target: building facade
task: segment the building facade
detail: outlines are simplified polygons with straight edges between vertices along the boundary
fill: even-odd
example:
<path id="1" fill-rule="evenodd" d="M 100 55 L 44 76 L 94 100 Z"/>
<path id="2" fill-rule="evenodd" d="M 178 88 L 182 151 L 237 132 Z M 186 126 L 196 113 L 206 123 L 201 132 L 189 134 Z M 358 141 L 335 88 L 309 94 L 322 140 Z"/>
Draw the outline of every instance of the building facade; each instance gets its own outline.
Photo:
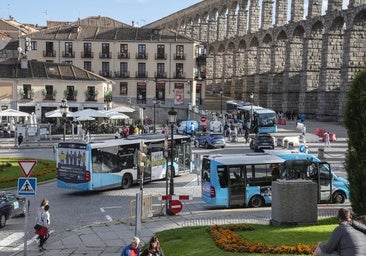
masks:
<path id="1" fill-rule="evenodd" d="M 112 81 L 100 76 L 84 70 L 73 65 L 34 61 L 29 61 L 24 58 L 19 61 L 14 61 L 0 63 L 0 89 L 1 95 L 0 104 L 2 110 L 9 109 L 15 109 L 29 113 L 35 113 L 38 121 L 44 123 L 53 122 L 45 117 L 45 113 L 59 108 L 63 99 L 67 99 L 69 108 L 72 112 L 86 108 L 91 108 L 101 110 L 108 108 L 110 102 L 110 98 L 103 96 L 108 94 L 107 92 L 112 90 Z M 5 122 L 7 117 L 3 117 Z"/>
<path id="2" fill-rule="evenodd" d="M 62 23 L 28 35 L 21 38 L 20 45 L 26 45 L 25 37 L 30 38 L 31 49 L 26 54 L 28 59 L 46 62 L 71 64 L 99 75 L 113 81 L 112 96 L 114 103 L 124 103 L 142 106 L 151 106 L 157 102 L 162 106 L 186 109 L 189 105 L 194 106 L 201 104 L 204 99 L 205 84 L 202 75 L 198 80 L 197 58 L 202 50 L 200 43 L 174 32 L 167 30 L 154 29 L 133 27 L 105 17 L 96 16 L 66 24 Z"/>

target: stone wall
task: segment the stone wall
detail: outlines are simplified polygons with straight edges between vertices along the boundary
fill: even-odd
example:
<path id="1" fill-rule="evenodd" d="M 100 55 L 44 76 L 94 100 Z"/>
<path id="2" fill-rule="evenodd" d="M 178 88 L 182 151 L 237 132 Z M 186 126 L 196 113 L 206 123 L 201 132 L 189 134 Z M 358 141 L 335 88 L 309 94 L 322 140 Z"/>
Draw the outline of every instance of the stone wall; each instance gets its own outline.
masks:
<path id="1" fill-rule="evenodd" d="M 169 28 L 203 42 L 207 48 L 207 73 L 206 88 L 222 88 L 226 97 L 248 101 L 251 92 L 255 94 L 254 103 L 281 111 L 294 111 L 322 121 L 341 121 L 343 108 L 346 100 L 346 93 L 356 73 L 365 67 L 366 31 L 366 5 L 363 0 L 349 0 L 347 7 L 342 0 L 328 0 L 328 6 L 322 6 L 322 0 L 309 0 L 308 9 L 304 10 L 304 0 L 279 0 L 275 1 L 263 0 L 260 7 L 259 1 L 239 0 L 206 0 L 152 23 L 148 27 Z"/>

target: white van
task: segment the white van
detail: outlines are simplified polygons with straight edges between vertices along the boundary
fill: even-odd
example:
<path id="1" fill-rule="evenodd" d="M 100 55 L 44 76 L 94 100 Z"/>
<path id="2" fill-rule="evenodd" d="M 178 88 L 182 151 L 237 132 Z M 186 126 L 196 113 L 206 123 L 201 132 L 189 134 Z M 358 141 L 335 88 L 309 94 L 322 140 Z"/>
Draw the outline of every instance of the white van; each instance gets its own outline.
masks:
<path id="1" fill-rule="evenodd" d="M 195 131 L 194 130 L 195 134 L 198 130 L 198 122 L 194 120 L 186 120 L 188 121 L 183 121 L 178 125 L 177 129 L 177 133 L 180 134 L 191 134 L 191 124 L 193 123 Z"/>

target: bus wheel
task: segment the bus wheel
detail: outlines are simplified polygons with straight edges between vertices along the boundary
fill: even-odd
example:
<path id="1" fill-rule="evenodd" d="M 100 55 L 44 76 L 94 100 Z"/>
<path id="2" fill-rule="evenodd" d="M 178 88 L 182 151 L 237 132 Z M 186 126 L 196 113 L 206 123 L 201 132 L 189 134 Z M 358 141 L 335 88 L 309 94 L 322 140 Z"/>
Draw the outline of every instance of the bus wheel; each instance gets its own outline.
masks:
<path id="1" fill-rule="evenodd" d="M 258 208 L 264 206 L 264 201 L 262 197 L 258 195 L 254 196 L 253 196 L 250 201 L 250 206 L 252 206 L 254 208 Z"/>
<path id="2" fill-rule="evenodd" d="M 121 185 L 122 189 L 126 189 L 132 186 L 132 178 L 131 174 L 124 174 L 122 178 L 122 183 Z"/>
<path id="3" fill-rule="evenodd" d="M 345 197 L 344 193 L 339 191 L 336 191 L 333 195 L 333 197 L 332 202 L 338 204 L 342 204 L 344 203 L 346 198 Z"/>

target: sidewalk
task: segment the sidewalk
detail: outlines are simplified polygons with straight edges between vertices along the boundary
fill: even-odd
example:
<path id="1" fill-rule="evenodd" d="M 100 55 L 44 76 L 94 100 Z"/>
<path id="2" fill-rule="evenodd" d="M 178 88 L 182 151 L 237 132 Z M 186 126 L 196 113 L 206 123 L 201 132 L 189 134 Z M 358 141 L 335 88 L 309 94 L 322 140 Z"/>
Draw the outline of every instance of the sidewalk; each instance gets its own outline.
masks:
<path id="1" fill-rule="evenodd" d="M 68 255 L 119 255 L 123 246 L 130 243 L 131 239 L 135 234 L 135 226 L 127 220 L 127 215 L 125 219 L 81 227 L 76 227 L 71 230 L 56 230 L 51 234 L 50 238 L 45 245 L 46 250 L 39 253 L 37 245 L 33 240 L 27 246 L 27 255 L 47 255 L 51 256 Z M 151 217 L 143 220 L 141 230 L 142 231 L 138 234 L 143 244 L 147 243 L 153 234 L 160 231 L 188 226 L 193 226 L 236 223 L 261 223 L 268 224 L 271 217 L 271 207 L 259 208 L 212 210 L 206 207 L 202 207 L 202 203 L 198 197 L 200 193 L 200 186 L 195 182 L 191 182 L 190 192 L 197 196 L 195 200 L 187 202 L 182 212 L 175 216 L 164 215 Z M 306 140 L 310 153 L 317 154 L 319 148 L 323 148 L 324 145 L 315 134 L 315 128 L 321 128 L 336 134 L 337 142 L 331 142 L 331 147 L 324 150 L 324 160 L 330 162 L 340 172 L 345 172 L 342 168 L 347 147 L 347 133 L 345 129 L 338 124 L 317 122 L 309 120 L 305 122 L 307 126 Z M 286 125 L 279 126 L 278 137 L 291 136 L 299 136 L 301 132 L 296 130 L 295 121 L 288 121 Z M 331 206 L 321 205 L 317 213 L 322 216 L 332 216 L 336 215 L 337 207 L 332 208 Z M 23 255 L 22 247 L 21 250 L 12 255 Z M 193 180 L 196 174 L 189 174 Z M 176 188 L 176 193 L 180 193 L 179 188 Z M 4 147 L 4 143 L 0 146 Z"/>

